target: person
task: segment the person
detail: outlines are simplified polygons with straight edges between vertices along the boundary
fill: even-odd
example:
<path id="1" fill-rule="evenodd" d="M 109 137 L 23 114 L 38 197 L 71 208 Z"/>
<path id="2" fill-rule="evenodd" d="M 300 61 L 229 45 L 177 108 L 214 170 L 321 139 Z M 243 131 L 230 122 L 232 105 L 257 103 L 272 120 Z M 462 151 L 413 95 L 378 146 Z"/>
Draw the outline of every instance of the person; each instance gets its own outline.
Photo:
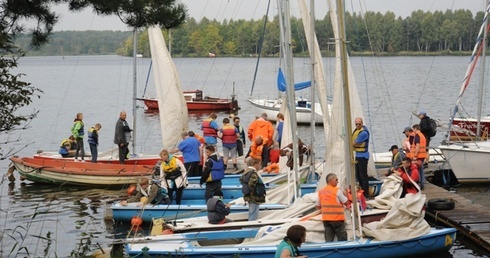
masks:
<path id="1" fill-rule="evenodd" d="M 209 118 L 206 119 L 202 122 L 201 129 L 203 131 L 203 135 L 205 140 L 205 145 L 207 146 L 211 145 L 216 147 L 218 134 L 219 129 L 220 129 L 216 121 L 217 116 L 214 112 L 210 114 Z"/>
<path id="2" fill-rule="evenodd" d="M 170 204 L 171 202 L 166 189 L 160 187 L 156 184 L 152 183 L 148 178 L 144 177 L 138 181 L 138 184 L 136 194 L 132 195 L 128 200 L 121 201 L 121 205 L 125 206 L 129 203 L 140 202 L 142 201 L 142 205 L 151 204 Z M 142 200 L 143 197 L 143 202 Z"/>
<path id="3" fill-rule="evenodd" d="M 236 116 L 233 119 L 234 125 L 238 130 L 240 136 L 238 137 L 237 142 L 237 153 L 239 157 L 243 156 L 244 154 L 244 149 L 246 146 L 246 137 L 244 129 L 240 124 L 240 118 Z"/>
<path id="4" fill-rule="evenodd" d="M 74 123 L 71 129 L 72 135 L 74 136 L 76 143 L 76 148 L 74 161 L 78 161 L 78 156 L 80 155 L 81 160 L 84 161 L 85 152 L 84 149 L 83 139 L 84 135 L 84 130 L 83 115 L 82 113 L 78 113 L 77 112 L 75 120 L 74 118 Z"/>
<path id="5" fill-rule="evenodd" d="M 286 165 L 292 170 L 293 168 L 293 160 L 294 162 L 293 153 L 293 143 L 289 143 L 289 144 L 281 149 L 280 154 L 282 156 L 287 156 L 288 158 Z M 308 154 L 309 150 L 308 146 L 306 145 L 298 138 L 298 142 L 299 162 L 299 166 L 302 166 L 303 162 L 303 158 L 304 154 Z"/>
<path id="6" fill-rule="evenodd" d="M 366 199 L 370 198 L 369 197 L 369 184 L 368 169 L 369 154 L 368 150 L 370 133 L 365 125 L 364 127 L 362 118 L 358 117 L 355 120 L 355 125 L 356 127 L 352 135 L 352 140 L 355 153 L 355 157 L 356 161 L 355 166 L 356 179 L 359 183 L 364 192 Z"/>
<path id="7" fill-rule="evenodd" d="M 98 132 L 101 128 L 101 124 L 99 122 L 89 129 L 88 134 L 88 141 L 91 153 L 91 161 L 92 163 L 96 163 L 97 162 L 98 154 L 98 148 L 99 140 Z"/>
<path id="8" fill-rule="evenodd" d="M 251 141 L 258 136 L 262 136 L 263 141 L 262 162 L 262 167 L 266 167 L 268 163 L 269 159 L 269 150 L 271 145 L 272 147 L 273 139 L 274 129 L 270 121 L 267 120 L 267 113 L 262 113 L 260 117 L 259 117 L 251 123 L 248 129 L 248 137 Z"/>
<path id="9" fill-rule="evenodd" d="M 248 220 L 253 221 L 257 220 L 259 214 L 260 204 L 265 202 L 265 195 L 266 197 L 265 187 L 261 178 L 258 173 L 258 171 L 261 167 L 261 160 L 256 158 L 248 158 L 247 163 L 248 167 L 240 179 L 240 183 L 242 184 L 242 193 L 244 193 L 244 201 L 248 202 L 249 208 L 249 215 Z M 259 187 L 262 191 L 264 192 L 259 191 Z"/>
<path id="10" fill-rule="evenodd" d="M 72 135 L 70 135 L 68 139 L 64 139 L 61 143 L 59 151 L 59 154 L 64 158 L 73 156 L 77 147 L 76 141 L 74 136 Z"/>
<path id="11" fill-rule="evenodd" d="M 301 247 L 301 244 L 305 242 L 306 238 L 306 228 L 300 225 L 294 225 L 289 227 L 287 231 L 286 236 L 279 244 L 276 251 L 274 258 L 282 258 L 295 257 L 308 258 L 300 254 L 298 247 Z"/>
<path id="12" fill-rule="evenodd" d="M 392 154 L 391 166 L 385 174 L 385 176 L 389 176 L 390 175 L 400 167 L 403 159 L 406 157 L 403 151 L 399 151 L 399 149 L 397 145 L 392 145 L 389 150 Z"/>
<path id="13" fill-rule="evenodd" d="M 161 187 L 167 189 L 170 200 L 173 200 L 173 193 L 176 192 L 175 203 L 180 205 L 184 189 L 188 185 L 187 172 L 182 162 L 174 156 L 170 155 L 167 150 L 163 150 L 159 153 L 161 158 L 155 167 L 156 171 L 155 171 L 159 176 L 161 180 Z"/>
<path id="14" fill-rule="evenodd" d="M 324 236 L 326 242 L 332 242 L 335 236 L 337 236 L 338 241 L 347 241 L 347 233 L 345 227 L 344 205 L 347 204 L 348 200 L 346 191 L 342 191 L 337 187 L 338 183 L 338 177 L 333 173 L 329 173 L 326 178 L 327 185 L 318 192 L 318 199 L 316 203 L 317 208 L 321 210 L 323 224 L 325 229 Z"/>
<path id="15" fill-rule="evenodd" d="M 420 110 L 417 115 L 420 120 L 419 124 L 421 133 L 424 135 L 426 142 L 426 150 L 427 156 L 424 162 L 424 167 L 428 166 L 429 157 L 429 153 L 428 148 L 430 145 L 431 136 L 430 133 L 431 133 L 430 118 L 424 110 Z"/>
<path id="16" fill-rule="evenodd" d="M 254 140 L 251 145 L 248 153 L 246 159 L 247 160 L 252 158 L 257 159 L 262 163 L 262 159 L 263 155 L 262 156 L 263 150 L 263 140 L 262 136 L 258 135 Z M 258 168 L 260 169 L 262 166 L 262 165 Z"/>
<path id="17" fill-rule="evenodd" d="M 128 159 L 129 150 L 128 145 L 129 147 L 129 142 L 131 139 L 131 130 L 126 120 L 127 115 L 125 111 L 122 111 L 118 120 L 116 123 L 115 129 L 114 144 L 118 145 L 119 158 L 119 162 L 120 164 L 124 164 L 126 159 Z"/>
<path id="18" fill-rule="evenodd" d="M 187 175 L 190 177 L 201 176 L 201 171 L 199 167 L 201 162 L 200 149 L 201 144 L 198 139 L 189 135 L 192 132 L 194 137 L 193 131 L 188 132 L 181 132 L 181 136 L 183 139 L 178 145 L 177 147 L 173 149 L 170 153 L 175 153 L 181 151 L 183 156 L 184 162 L 184 166 L 187 171 Z"/>
<path id="19" fill-rule="evenodd" d="M 284 122 L 284 116 L 282 113 L 278 113 L 276 117 L 277 119 L 275 131 L 273 140 L 278 143 L 280 149 L 281 145 L 282 137 Z"/>
<path id="20" fill-rule="evenodd" d="M 418 166 L 409 158 L 405 157 L 402 161 L 402 165 L 396 170 L 394 172 L 396 175 L 402 178 L 402 185 L 403 189 L 402 193 L 400 197 L 401 198 L 405 197 L 406 194 L 414 194 L 418 192 L 418 191 L 417 187 L 412 183 L 416 182 L 415 183 L 419 181 L 419 175 Z"/>
<path id="21" fill-rule="evenodd" d="M 421 190 L 424 190 L 425 177 L 424 172 L 424 161 L 425 161 L 427 157 L 426 140 L 425 136 L 421 133 L 419 124 L 414 124 L 412 127 L 414 134 L 413 140 L 411 143 L 411 150 L 413 155 L 411 156 L 413 161 L 417 162 L 418 169 L 419 171 L 419 181 Z"/>
<path id="22" fill-rule="evenodd" d="M 270 164 L 279 163 L 281 149 L 279 147 L 279 143 L 275 142 L 274 142 L 271 149 L 269 151 L 269 162 L 272 163 Z"/>
<path id="23" fill-rule="evenodd" d="M 221 179 L 224 178 L 225 171 L 225 167 L 222 159 L 221 159 L 214 146 L 210 145 L 205 147 L 206 156 L 208 157 L 206 161 L 200 181 L 200 185 L 206 182 L 205 195 L 205 201 L 207 202 L 213 195 L 213 193 L 220 189 L 221 192 L 222 183 Z"/>
<path id="24" fill-rule="evenodd" d="M 224 204 L 222 200 L 223 198 L 223 194 L 221 190 L 216 190 L 213 195 L 213 197 L 208 200 L 207 203 L 208 219 L 208 223 L 213 224 L 223 224 L 228 222 L 232 222 L 232 220 L 226 218 L 226 216 L 230 214 L 230 208 L 231 204 L 230 203 Z"/>
<path id="25" fill-rule="evenodd" d="M 223 148 L 223 160 L 226 171 L 227 168 L 228 160 L 231 156 L 234 170 L 238 170 L 237 163 L 237 141 L 240 135 L 238 130 L 235 126 L 230 124 L 230 120 L 227 118 L 223 118 L 223 127 L 218 133 L 219 138 L 222 140 Z"/>
<path id="26" fill-rule="evenodd" d="M 193 131 L 189 131 L 188 133 L 190 137 L 194 137 L 199 140 L 200 145 L 199 149 L 200 161 L 198 168 L 199 174 L 200 177 L 202 174 L 202 172 L 205 160 L 204 157 L 205 142 L 204 137 L 198 134 Z"/>
<path id="27" fill-rule="evenodd" d="M 406 156 L 411 158 L 414 155 L 411 153 L 410 146 L 411 148 L 411 143 L 413 140 L 414 135 L 413 131 L 411 127 L 405 127 L 404 131 L 402 132 L 406 137 L 402 142 L 402 149 L 404 152 Z"/>

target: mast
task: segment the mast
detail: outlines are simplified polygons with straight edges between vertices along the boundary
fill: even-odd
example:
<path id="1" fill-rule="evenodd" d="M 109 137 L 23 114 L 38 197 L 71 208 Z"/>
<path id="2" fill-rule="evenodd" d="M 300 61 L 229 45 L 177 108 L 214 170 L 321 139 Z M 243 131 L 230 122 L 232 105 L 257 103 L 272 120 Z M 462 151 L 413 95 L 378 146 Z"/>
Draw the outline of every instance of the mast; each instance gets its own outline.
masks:
<path id="1" fill-rule="evenodd" d="M 298 163 L 297 161 L 299 156 L 298 147 L 297 125 L 296 114 L 296 107 L 295 98 L 294 83 L 292 43 L 291 34 L 290 11 L 290 0 L 284 0 L 284 23 L 285 29 L 283 46 L 285 58 L 285 62 L 287 86 L 286 94 L 287 98 L 287 106 L 289 110 L 291 125 L 292 140 L 293 150 L 293 180 L 294 184 L 293 188 L 294 190 L 295 200 L 301 193 L 299 188 L 296 183 L 299 177 L 298 172 Z"/>
<path id="2" fill-rule="evenodd" d="M 133 130 L 132 141 L 132 146 L 133 154 L 136 153 L 135 145 L 136 139 L 136 111 L 137 91 L 137 69 L 136 65 L 137 47 L 137 29 L 136 26 L 133 30 L 133 108 L 132 106 L 133 120 L 132 126 Z"/>
<path id="3" fill-rule="evenodd" d="M 482 40 L 482 44 L 481 75 L 481 79 L 479 87 L 479 93 L 477 115 L 477 123 L 476 140 L 481 140 L 481 120 L 482 116 L 483 98 L 484 77 L 485 73 L 485 67 L 486 51 L 487 47 L 488 25 L 488 9 L 485 10 L 484 29 L 484 35 Z"/>
<path id="4" fill-rule="evenodd" d="M 351 113 L 350 92 L 349 88 L 347 56 L 346 43 L 345 19 L 344 12 L 343 0 L 336 0 L 337 5 L 337 9 L 339 33 L 338 45 L 340 50 L 342 82 L 345 107 L 344 108 L 344 125 L 345 129 L 344 134 L 345 139 L 344 144 L 345 149 L 348 150 L 345 154 L 345 160 L 350 161 L 346 168 L 346 174 L 349 178 L 350 188 L 352 194 L 354 211 L 353 218 L 354 230 L 360 227 L 358 219 L 359 216 L 357 199 L 356 188 L 355 167 L 354 169 L 355 160 L 352 139 L 350 133 L 353 129 L 352 124 L 353 119 Z"/>
<path id="5" fill-rule="evenodd" d="M 311 94 L 310 98 L 311 104 L 311 123 L 310 128 L 311 128 L 310 161 L 310 172 L 313 176 L 315 172 L 315 153 L 312 149 L 315 141 L 316 117 L 315 103 L 316 99 L 316 93 L 315 95 L 316 89 L 315 69 L 316 57 L 314 48 L 315 36 L 315 27 L 314 0 L 310 0 L 310 44 L 309 44 L 311 64 Z"/>

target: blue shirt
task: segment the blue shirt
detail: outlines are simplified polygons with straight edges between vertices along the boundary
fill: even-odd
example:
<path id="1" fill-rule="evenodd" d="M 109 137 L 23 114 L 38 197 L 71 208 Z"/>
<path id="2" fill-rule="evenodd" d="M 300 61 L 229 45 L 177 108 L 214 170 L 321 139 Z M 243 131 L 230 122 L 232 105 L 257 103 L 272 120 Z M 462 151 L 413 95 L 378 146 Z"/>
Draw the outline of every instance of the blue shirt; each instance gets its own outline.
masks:
<path id="1" fill-rule="evenodd" d="M 366 144 L 367 145 L 369 144 L 369 134 L 368 130 L 366 126 L 364 126 L 363 129 L 364 130 L 360 132 L 355 141 L 355 143 L 361 143 L 365 142 Z M 355 152 L 356 158 L 362 158 L 369 159 L 370 156 L 369 151 L 367 151 L 365 152 Z M 366 150 L 368 149 L 368 145 L 367 147 L 366 145 Z"/>
<path id="2" fill-rule="evenodd" d="M 217 138 L 212 136 L 204 136 L 205 142 L 207 144 L 217 144 Z M 216 121 L 214 121 L 214 120 L 210 122 L 210 127 L 216 130 L 220 129 L 219 128 L 219 126 Z M 202 130 L 202 125 L 201 128 Z"/>
<path id="3" fill-rule="evenodd" d="M 183 154 L 184 162 L 187 163 L 193 162 L 200 161 L 200 157 L 199 152 L 200 143 L 198 139 L 194 137 L 188 137 L 179 143 L 178 148 Z"/>

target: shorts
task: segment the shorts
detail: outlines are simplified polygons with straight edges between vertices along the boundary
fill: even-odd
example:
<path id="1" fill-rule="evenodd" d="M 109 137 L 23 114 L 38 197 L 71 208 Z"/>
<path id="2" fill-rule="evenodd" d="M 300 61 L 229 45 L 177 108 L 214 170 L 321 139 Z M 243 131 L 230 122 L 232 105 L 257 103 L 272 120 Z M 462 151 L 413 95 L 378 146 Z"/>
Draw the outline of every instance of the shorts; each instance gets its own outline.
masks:
<path id="1" fill-rule="evenodd" d="M 228 158 L 229 157 L 233 158 L 237 158 L 237 149 L 235 145 L 234 147 L 230 149 L 229 147 L 223 147 L 223 154 L 224 158 Z"/>

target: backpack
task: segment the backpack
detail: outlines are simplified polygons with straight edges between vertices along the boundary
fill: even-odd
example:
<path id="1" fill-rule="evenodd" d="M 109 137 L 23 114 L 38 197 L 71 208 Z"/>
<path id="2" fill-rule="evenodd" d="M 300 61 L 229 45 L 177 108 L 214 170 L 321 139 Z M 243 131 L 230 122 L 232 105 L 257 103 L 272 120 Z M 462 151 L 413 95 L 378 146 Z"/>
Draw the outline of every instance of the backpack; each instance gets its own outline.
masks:
<path id="1" fill-rule="evenodd" d="M 431 137 L 435 136 L 437 132 L 437 123 L 434 119 L 430 118 L 429 119 L 429 128 L 430 130 L 428 132 L 428 136 Z"/>
<path id="2" fill-rule="evenodd" d="M 240 178 L 240 182 L 242 185 L 242 193 L 245 195 L 249 195 L 252 190 L 248 185 L 248 183 L 252 174 L 252 173 L 256 173 L 255 171 L 251 170 L 251 171 L 245 174 Z M 265 185 L 260 177 L 259 176 L 258 181 L 255 190 L 255 196 L 265 196 L 266 194 L 266 190 Z"/>

